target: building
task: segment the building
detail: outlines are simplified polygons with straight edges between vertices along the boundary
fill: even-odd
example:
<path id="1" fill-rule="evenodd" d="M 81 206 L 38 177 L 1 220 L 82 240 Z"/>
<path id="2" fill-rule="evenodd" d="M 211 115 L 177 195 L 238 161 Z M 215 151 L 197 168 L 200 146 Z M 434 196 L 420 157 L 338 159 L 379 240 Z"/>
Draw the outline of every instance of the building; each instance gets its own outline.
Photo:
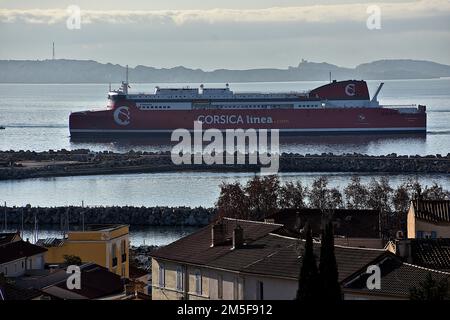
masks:
<path id="1" fill-rule="evenodd" d="M 43 269 L 45 264 L 45 254 L 47 249 L 32 244 L 27 241 L 23 241 L 18 233 L 2 233 L 0 236 L 0 274 L 2 274 L 6 277 L 19 277 L 25 274 L 29 270 Z"/>
<path id="2" fill-rule="evenodd" d="M 43 295 L 40 291 L 33 289 L 23 289 L 18 287 L 13 284 L 7 282 L 0 278 L 0 301 L 6 301 L 29 300 L 38 300 L 42 299 Z"/>
<path id="3" fill-rule="evenodd" d="M 377 264 L 380 268 L 380 288 L 370 290 L 367 285 L 369 274 L 361 270 L 361 272 L 356 273 L 345 281 L 343 283 L 344 298 L 348 300 L 409 300 L 412 288 L 420 288 L 421 283 L 425 281 L 428 274 L 431 274 L 432 278 L 437 281 L 449 281 L 450 277 L 450 273 L 439 271 L 403 262 L 399 257 L 388 255 Z"/>
<path id="4" fill-rule="evenodd" d="M 272 223 L 248 221 L 225 218 L 219 222 L 203 228 L 194 233 L 152 253 L 152 298 L 160 300 L 201 299 L 261 300 L 270 299 L 292 300 L 296 296 L 304 242 L 296 238 L 283 235 L 284 225 Z M 336 245 L 335 251 L 339 272 L 339 281 L 343 282 L 354 274 L 362 272 L 369 264 L 374 264 L 388 256 L 396 256 L 386 250 L 349 247 Z M 320 254 L 320 243 L 314 243 L 314 251 L 318 258 Z"/>
<path id="5" fill-rule="evenodd" d="M 320 238 L 324 221 L 332 220 L 335 239 L 335 244 L 344 246 L 374 248 L 384 248 L 386 243 L 382 236 L 380 217 L 380 212 L 376 210 L 335 209 L 328 213 L 324 213 L 319 209 L 302 208 L 304 209 L 294 209 L 282 210 L 271 216 L 265 221 L 284 224 L 285 235 L 299 237 L 306 223 L 309 222 L 314 238 Z"/>
<path id="6" fill-rule="evenodd" d="M 128 285 L 129 290 L 136 294 L 140 293 L 149 297 L 151 296 L 151 272 L 135 266 L 130 266 L 130 270 L 129 279 L 130 281 Z"/>
<path id="7" fill-rule="evenodd" d="M 399 255 L 405 262 L 426 268 L 442 271 L 450 272 L 450 239 L 446 238 L 429 239 L 417 238 L 415 239 L 406 239 L 398 240 L 395 247 L 397 255 Z"/>
<path id="8" fill-rule="evenodd" d="M 81 277 L 81 289 L 68 289 L 67 284 L 67 279 L 68 275 L 65 270 L 58 271 L 64 273 L 64 279 L 40 289 L 41 291 L 52 299 L 74 300 L 87 299 L 108 299 L 123 295 L 124 289 L 122 278 L 118 275 L 101 266 L 91 263 L 80 265 Z"/>
<path id="9" fill-rule="evenodd" d="M 127 279 L 129 275 L 129 227 L 126 225 L 90 225 L 83 231 L 69 231 L 63 239 L 49 238 L 51 239 L 40 239 L 36 244 L 47 249 L 45 259 L 48 264 L 59 264 L 64 263 L 64 256 L 68 255 L 80 257 L 83 262 L 91 262 L 103 267 L 116 274 Z"/>
<path id="10" fill-rule="evenodd" d="M 407 215 L 407 236 L 409 239 L 420 238 L 450 238 L 450 200 L 413 200 Z"/>
<path id="11" fill-rule="evenodd" d="M 67 272 L 66 268 L 48 269 L 28 273 L 21 277 L 16 279 L 14 284 L 16 288 L 23 290 L 32 290 L 40 292 L 46 299 L 57 300 L 103 299 L 109 299 L 124 295 L 124 290 L 123 279 L 118 275 L 105 268 L 93 263 L 85 263 L 80 266 L 80 289 L 72 288 L 68 288 L 67 281 L 72 274 Z"/>

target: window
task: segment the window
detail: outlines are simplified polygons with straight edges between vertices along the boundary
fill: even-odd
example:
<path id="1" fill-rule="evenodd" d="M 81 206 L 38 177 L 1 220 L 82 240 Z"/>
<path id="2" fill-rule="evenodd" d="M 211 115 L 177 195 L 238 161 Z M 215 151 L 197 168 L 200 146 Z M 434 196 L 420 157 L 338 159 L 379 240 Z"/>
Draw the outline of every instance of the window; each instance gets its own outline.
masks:
<path id="1" fill-rule="evenodd" d="M 126 252 L 126 242 L 127 241 L 123 240 L 121 242 L 121 259 L 122 263 L 126 262 L 127 257 Z"/>
<path id="2" fill-rule="evenodd" d="M 435 231 L 431 231 L 431 239 L 436 239 L 437 237 L 437 233 Z"/>
<path id="3" fill-rule="evenodd" d="M 222 275 L 218 275 L 218 299 L 223 299 L 223 277 Z"/>
<path id="4" fill-rule="evenodd" d="M 165 268 L 164 264 L 160 263 L 162 264 L 159 264 L 159 286 L 161 287 L 165 287 Z"/>
<path id="5" fill-rule="evenodd" d="M 111 248 L 112 264 L 113 267 L 117 266 L 117 245 L 114 243 L 113 243 Z"/>
<path id="6" fill-rule="evenodd" d="M 233 288 L 233 300 L 239 300 L 239 281 L 237 277 L 234 279 Z"/>
<path id="7" fill-rule="evenodd" d="M 178 266 L 176 272 L 176 289 L 179 291 L 183 291 L 184 283 L 183 271 L 183 267 L 182 266 Z"/>
<path id="8" fill-rule="evenodd" d="M 417 231 L 416 236 L 416 238 L 420 238 L 419 239 L 423 238 L 424 234 L 423 236 L 423 231 Z"/>
<path id="9" fill-rule="evenodd" d="M 200 270 L 196 270 L 195 273 L 195 290 L 196 294 L 201 295 L 202 295 L 202 277 L 201 272 Z"/>
<path id="10" fill-rule="evenodd" d="M 264 300 L 264 285 L 262 281 L 257 281 L 257 300 Z"/>

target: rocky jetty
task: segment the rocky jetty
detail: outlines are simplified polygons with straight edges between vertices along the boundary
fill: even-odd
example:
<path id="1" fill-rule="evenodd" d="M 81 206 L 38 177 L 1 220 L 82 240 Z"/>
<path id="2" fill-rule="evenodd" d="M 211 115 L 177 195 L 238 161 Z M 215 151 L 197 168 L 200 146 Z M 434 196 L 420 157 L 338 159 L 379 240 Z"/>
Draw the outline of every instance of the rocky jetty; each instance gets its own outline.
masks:
<path id="1" fill-rule="evenodd" d="M 0 151 L 0 180 L 22 179 L 44 177 L 134 173 L 178 172 L 183 171 L 212 171 L 245 172 L 259 172 L 262 165 L 222 165 L 190 164 L 176 165 L 172 162 L 170 152 L 164 152 L 155 153 L 130 151 L 126 153 L 98 152 L 83 149 L 70 151 L 65 150 L 40 152 L 26 151 Z M 408 173 L 431 173 L 450 174 L 450 155 L 405 156 L 393 154 L 378 156 L 372 156 L 361 154 L 348 154 L 336 155 L 331 153 L 302 155 L 290 153 L 282 153 L 279 160 L 279 172 L 332 172 L 389 173 L 401 174 Z"/>
<path id="2" fill-rule="evenodd" d="M 1 223 L 3 223 L 4 214 L 6 211 L 7 221 L 8 225 L 21 225 L 23 216 L 24 224 L 34 224 L 35 215 L 39 225 L 66 225 L 68 217 L 69 226 L 80 225 L 84 219 L 84 224 L 125 224 L 139 226 L 203 226 L 208 224 L 214 217 L 216 213 L 214 208 L 164 207 L 133 207 L 129 206 L 123 207 L 50 207 L 46 208 L 26 206 L 27 207 L 12 207 L 0 208 Z"/>

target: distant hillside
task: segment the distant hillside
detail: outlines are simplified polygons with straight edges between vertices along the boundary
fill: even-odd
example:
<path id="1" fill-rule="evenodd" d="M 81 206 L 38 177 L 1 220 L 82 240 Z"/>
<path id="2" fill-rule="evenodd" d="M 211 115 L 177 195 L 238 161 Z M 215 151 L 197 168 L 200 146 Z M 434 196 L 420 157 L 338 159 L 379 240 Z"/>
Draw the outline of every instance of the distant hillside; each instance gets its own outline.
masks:
<path id="1" fill-rule="evenodd" d="M 393 79 L 421 79 L 445 77 L 450 77 L 450 66 L 427 61 L 407 60 L 383 60 L 362 64 L 354 68 L 345 68 L 326 63 L 316 63 L 303 60 L 298 66 L 285 69 L 270 69 L 230 70 L 222 69 L 211 71 L 204 71 L 200 69 L 191 69 L 180 66 L 169 69 L 165 68 L 161 69 L 139 65 L 129 71 L 131 82 L 151 82 L 155 83 L 170 82 L 245 82 L 278 81 L 323 80 L 329 80 L 329 72 L 332 72 L 332 77 L 338 80 L 354 78 L 370 80 Z M 124 79 L 125 67 L 120 65 L 108 63 L 104 64 L 89 60 L 60 60 L 33 61 L 29 60 L 0 60 L 0 83 L 116 83 Z"/>

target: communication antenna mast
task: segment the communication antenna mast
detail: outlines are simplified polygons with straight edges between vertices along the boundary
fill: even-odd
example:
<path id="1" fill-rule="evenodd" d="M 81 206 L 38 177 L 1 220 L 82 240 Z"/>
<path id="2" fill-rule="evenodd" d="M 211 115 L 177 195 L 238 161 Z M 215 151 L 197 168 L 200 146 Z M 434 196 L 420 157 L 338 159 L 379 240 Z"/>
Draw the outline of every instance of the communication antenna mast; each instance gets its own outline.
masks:
<path id="1" fill-rule="evenodd" d="M 5 200 L 4 205 L 4 231 L 6 234 L 7 228 L 7 205 Z"/>
<path id="2" fill-rule="evenodd" d="M 329 81 L 331 84 L 332 80 L 332 73 L 330 70 L 329 75 Z"/>
<path id="3" fill-rule="evenodd" d="M 21 231 L 20 235 L 23 240 L 24 226 L 24 211 L 22 206 L 21 211 Z"/>
<path id="4" fill-rule="evenodd" d="M 53 41 L 52 59 L 53 60 L 55 60 L 55 44 Z"/>
<path id="5" fill-rule="evenodd" d="M 81 218 L 82 227 L 82 231 L 85 231 L 84 215 L 84 201 L 82 201 L 82 205 Z"/>
<path id="6" fill-rule="evenodd" d="M 33 235 L 34 243 L 36 243 L 38 239 L 38 226 L 37 213 L 35 210 L 34 217 L 34 228 Z"/>

